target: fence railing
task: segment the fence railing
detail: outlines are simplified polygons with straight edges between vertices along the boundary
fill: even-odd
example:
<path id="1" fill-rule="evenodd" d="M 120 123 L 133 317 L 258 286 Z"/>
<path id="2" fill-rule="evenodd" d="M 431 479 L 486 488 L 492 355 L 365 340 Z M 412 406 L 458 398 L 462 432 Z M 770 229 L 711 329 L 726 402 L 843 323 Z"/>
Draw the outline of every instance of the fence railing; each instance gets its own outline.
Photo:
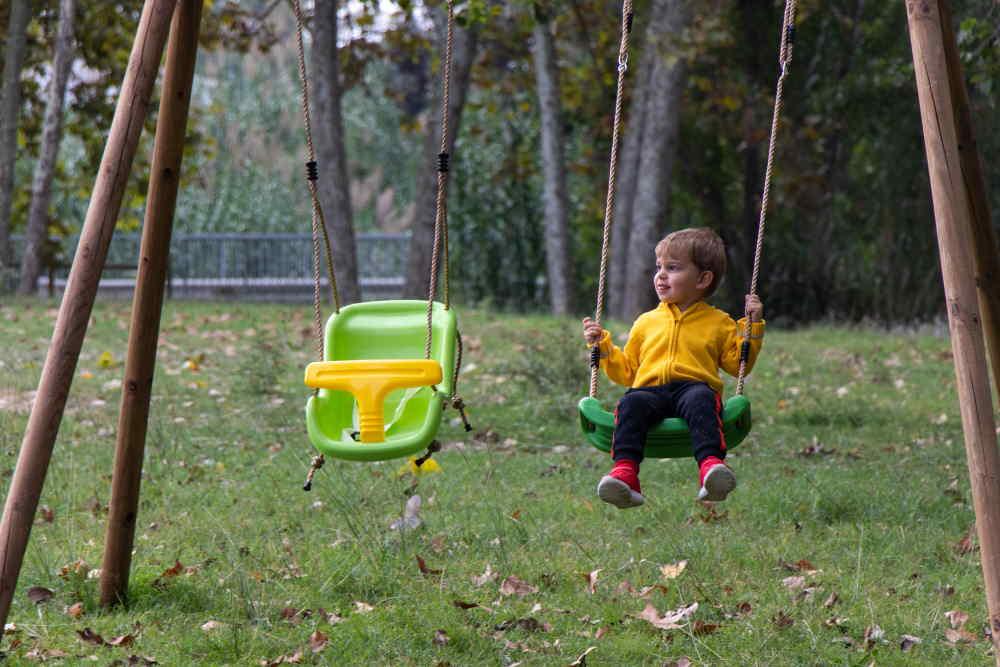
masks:
<path id="1" fill-rule="evenodd" d="M 313 251 L 311 235 L 296 233 L 199 233 L 173 235 L 170 251 L 169 288 L 175 297 L 210 298 L 215 297 L 296 300 L 310 297 L 313 280 Z M 360 285 L 365 298 L 386 298 L 402 292 L 410 235 L 394 233 L 361 233 L 356 236 L 355 247 Z M 132 291 L 141 241 L 141 235 L 117 233 L 112 238 L 101 283 L 102 291 Z M 78 236 L 66 238 L 51 264 L 51 271 L 40 279 L 40 283 L 51 281 L 55 290 L 62 289 L 76 250 Z M 14 257 L 20 258 L 24 245 L 24 237 L 13 236 Z M 325 281 L 325 258 L 321 258 L 323 263 L 321 271 Z"/>

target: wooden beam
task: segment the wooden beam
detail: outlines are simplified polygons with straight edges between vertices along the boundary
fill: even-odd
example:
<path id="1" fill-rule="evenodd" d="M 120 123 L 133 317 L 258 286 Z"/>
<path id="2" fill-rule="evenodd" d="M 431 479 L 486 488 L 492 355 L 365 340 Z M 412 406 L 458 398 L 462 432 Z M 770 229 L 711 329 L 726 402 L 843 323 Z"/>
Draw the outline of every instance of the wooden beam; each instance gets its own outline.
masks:
<path id="1" fill-rule="evenodd" d="M 956 128 L 962 172 L 969 197 L 970 211 L 974 248 L 975 272 L 984 334 L 993 372 L 994 389 L 1000 396 L 1000 253 L 992 224 L 985 178 L 973 127 L 969 100 L 956 41 L 949 2 L 944 1 L 940 3 L 942 34 L 955 112 Z"/>
<path id="2" fill-rule="evenodd" d="M 126 600 L 140 492 L 140 484 L 165 284 L 168 267 L 170 241 L 178 191 L 192 85 L 197 55 L 198 39 L 203 0 L 178 0 L 169 39 L 139 260 L 117 434 L 116 452 L 100 586 L 101 604 L 106 607 Z"/>
<path id="3" fill-rule="evenodd" d="M 1000 502 L 1000 460 L 992 408 L 992 401 L 974 271 L 974 239 L 970 217 L 970 203 L 962 167 L 953 96 L 938 0 L 907 0 L 906 8 L 937 232 L 956 376 L 956 381 L 981 554 L 981 560 L 996 662 L 1000 666 Z"/>
<path id="4" fill-rule="evenodd" d="M 169 28 L 170 20 L 176 0 L 147 0 L 144 6 L 107 141 L 74 260 L 62 301 L 0 523 L 0 628 L 6 622 L 38 502 L 90 317 L 98 286 L 153 89 Z"/>

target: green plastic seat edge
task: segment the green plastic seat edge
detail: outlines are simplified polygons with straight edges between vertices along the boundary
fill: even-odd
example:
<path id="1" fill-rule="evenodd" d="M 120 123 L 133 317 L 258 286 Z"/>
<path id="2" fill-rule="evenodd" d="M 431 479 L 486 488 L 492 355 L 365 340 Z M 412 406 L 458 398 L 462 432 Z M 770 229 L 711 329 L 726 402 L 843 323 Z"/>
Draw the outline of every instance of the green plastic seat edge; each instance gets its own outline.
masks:
<path id="1" fill-rule="evenodd" d="M 692 453 L 690 438 L 686 423 L 681 418 L 668 418 L 652 429 L 647 438 L 645 453 L 646 458 L 673 458 L 690 457 Z M 583 397 L 578 404 L 581 427 L 585 437 L 596 448 L 605 452 L 610 452 L 612 435 L 614 428 L 614 415 L 606 410 L 596 398 Z M 723 410 L 722 420 L 727 449 L 731 449 L 737 446 L 744 440 L 751 430 L 751 415 L 750 402 L 745 396 L 735 395 L 726 400 Z"/>

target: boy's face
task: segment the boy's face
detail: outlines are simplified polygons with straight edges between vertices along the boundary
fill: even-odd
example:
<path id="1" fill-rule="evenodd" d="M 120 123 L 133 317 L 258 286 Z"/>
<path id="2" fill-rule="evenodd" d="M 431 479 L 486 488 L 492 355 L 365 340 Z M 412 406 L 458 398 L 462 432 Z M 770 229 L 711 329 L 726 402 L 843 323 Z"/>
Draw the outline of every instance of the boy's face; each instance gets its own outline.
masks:
<path id="1" fill-rule="evenodd" d="M 654 275 L 654 288 L 660 301 L 675 304 L 682 310 L 701 300 L 704 296 L 714 277 L 713 272 L 700 270 L 689 258 L 673 256 L 668 252 L 657 255 L 656 260 L 656 271 Z"/>

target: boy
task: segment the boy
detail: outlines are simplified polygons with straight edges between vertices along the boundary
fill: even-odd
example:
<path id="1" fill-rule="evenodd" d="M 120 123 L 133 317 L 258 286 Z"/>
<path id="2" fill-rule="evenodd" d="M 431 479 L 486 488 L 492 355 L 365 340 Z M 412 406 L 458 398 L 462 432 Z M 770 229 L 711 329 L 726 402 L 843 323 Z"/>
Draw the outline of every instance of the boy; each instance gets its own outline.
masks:
<path id="1" fill-rule="evenodd" d="M 610 334 L 590 318 L 583 319 L 584 336 L 589 346 L 600 345 L 601 367 L 613 382 L 630 387 L 617 405 L 611 452 L 615 467 L 598 483 L 598 497 L 622 509 L 644 504 L 638 477 L 648 430 L 666 417 L 679 416 L 687 421 L 699 470 L 699 499 L 721 501 L 736 487 L 736 477 L 725 463 L 726 445 L 721 426 L 721 392 L 723 387 L 719 367 L 734 376 L 738 375 L 740 350 L 746 326 L 745 318 L 738 322 L 705 302 L 722 280 L 727 267 L 723 240 L 709 228 L 690 228 L 671 233 L 656 245 L 656 271 L 652 282 L 661 304 L 636 318 L 623 350 L 612 344 Z M 764 327 L 762 303 L 756 295 L 746 295 L 746 311 L 751 316 L 750 352 L 745 371 L 749 373 L 761 349 Z"/>

